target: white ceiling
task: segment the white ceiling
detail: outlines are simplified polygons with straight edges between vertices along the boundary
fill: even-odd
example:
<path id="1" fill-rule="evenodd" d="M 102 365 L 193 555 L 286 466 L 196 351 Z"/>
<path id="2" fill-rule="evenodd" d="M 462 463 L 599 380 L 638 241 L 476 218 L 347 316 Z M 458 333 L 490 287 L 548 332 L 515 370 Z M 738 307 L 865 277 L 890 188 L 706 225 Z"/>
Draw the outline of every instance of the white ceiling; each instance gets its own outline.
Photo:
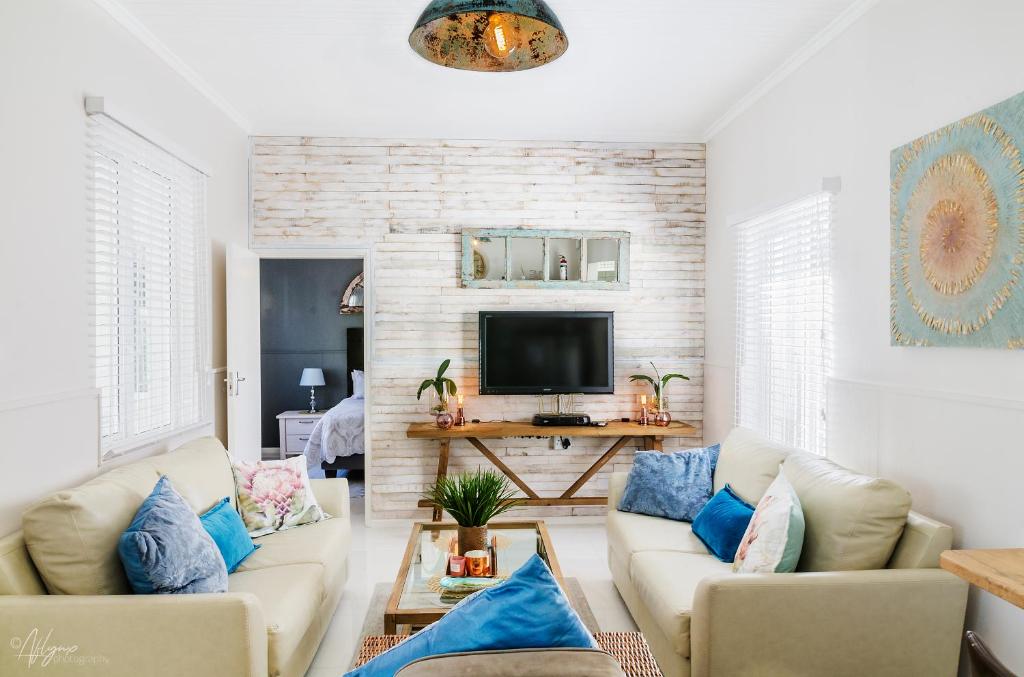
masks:
<path id="1" fill-rule="evenodd" d="M 865 0 L 548 0 L 562 21 L 571 42 L 567 54 L 553 64 L 527 72 L 503 74 L 461 72 L 436 66 L 416 55 L 407 44 L 408 34 L 428 0 L 116 0 L 151 43 L 159 42 L 194 73 L 246 120 L 253 134 L 431 138 L 702 141 L 710 128 L 769 76 L 852 13 Z"/>

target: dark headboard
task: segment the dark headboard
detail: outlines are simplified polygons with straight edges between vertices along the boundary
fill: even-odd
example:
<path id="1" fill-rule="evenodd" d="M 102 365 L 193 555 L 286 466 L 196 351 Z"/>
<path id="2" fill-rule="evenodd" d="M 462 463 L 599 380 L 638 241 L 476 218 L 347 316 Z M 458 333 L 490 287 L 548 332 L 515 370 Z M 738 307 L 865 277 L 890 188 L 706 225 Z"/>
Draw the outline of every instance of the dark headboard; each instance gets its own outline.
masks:
<path id="1" fill-rule="evenodd" d="M 346 376 L 348 387 L 347 391 L 350 396 L 354 395 L 354 388 L 352 376 L 352 371 L 365 371 L 364 362 L 364 329 L 360 327 L 352 327 L 346 329 L 347 349 L 347 369 Z"/>

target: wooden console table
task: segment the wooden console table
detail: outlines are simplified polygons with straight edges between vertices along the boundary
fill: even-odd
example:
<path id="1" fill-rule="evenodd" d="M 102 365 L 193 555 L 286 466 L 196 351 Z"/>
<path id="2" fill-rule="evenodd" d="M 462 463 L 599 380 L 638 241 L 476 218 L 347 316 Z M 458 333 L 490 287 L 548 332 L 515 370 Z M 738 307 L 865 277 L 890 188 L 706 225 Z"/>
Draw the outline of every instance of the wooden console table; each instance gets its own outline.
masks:
<path id="1" fill-rule="evenodd" d="M 406 436 L 413 439 L 429 439 L 439 441 L 440 449 L 437 477 L 441 478 L 447 475 L 450 448 L 452 440 L 465 439 L 527 495 L 522 504 L 529 506 L 601 506 L 607 502 L 607 497 L 580 497 L 575 494 L 598 472 L 634 439 L 639 440 L 645 450 L 663 451 L 663 440 L 668 437 L 693 437 L 698 433 L 692 425 L 675 421 L 668 427 L 642 426 L 636 423 L 610 422 L 606 426 L 566 427 L 539 427 L 527 422 L 486 422 L 443 430 L 431 423 L 410 424 Z M 487 439 L 518 438 L 544 438 L 559 437 L 615 439 L 613 445 L 559 497 L 542 498 L 533 490 L 480 440 Z M 419 507 L 433 507 L 433 522 L 441 521 L 442 511 L 427 500 L 420 500 Z"/>

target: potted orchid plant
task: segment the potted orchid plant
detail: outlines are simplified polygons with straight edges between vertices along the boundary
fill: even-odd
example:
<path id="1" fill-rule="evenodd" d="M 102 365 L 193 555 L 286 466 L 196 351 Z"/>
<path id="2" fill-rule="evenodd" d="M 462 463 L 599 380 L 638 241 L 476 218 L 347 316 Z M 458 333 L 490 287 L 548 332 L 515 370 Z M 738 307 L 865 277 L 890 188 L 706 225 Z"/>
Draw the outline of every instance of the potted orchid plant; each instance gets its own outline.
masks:
<path id="1" fill-rule="evenodd" d="M 451 359 L 446 359 L 441 364 L 434 378 L 425 379 L 420 385 L 417 394 L 417 400 L 421 399 L 425 391 L 431 392 L 432 403 L 430 409 L 435 418 L 438 427 L 442 429 L 450 429 L 454 424 L 454 417 L 449 413 L 448 398 L 457 394 L 457 384 L 451 379 L 444 376 L 450 365 Z M 432 398 L 436 394 L 436 405 Z"/>
<path id="2" fill-rule="evenodd" d="M 667 391 L 668 384 L 674 379 L 691 380 L 687 376 L 677 373 L 670 373 L 663 376 L 652 361 L 651 365 L 655 372 L 655 378 L 645 374 L 638 374 L 630 376 L 629 381 L 634 382 L 647 382 L 652 386 L 654 393 L 654 400 L 657 411 L 653 420 L 657 426 L 665 427 L 669 425 L 672 419 L 668 410 Z"/>

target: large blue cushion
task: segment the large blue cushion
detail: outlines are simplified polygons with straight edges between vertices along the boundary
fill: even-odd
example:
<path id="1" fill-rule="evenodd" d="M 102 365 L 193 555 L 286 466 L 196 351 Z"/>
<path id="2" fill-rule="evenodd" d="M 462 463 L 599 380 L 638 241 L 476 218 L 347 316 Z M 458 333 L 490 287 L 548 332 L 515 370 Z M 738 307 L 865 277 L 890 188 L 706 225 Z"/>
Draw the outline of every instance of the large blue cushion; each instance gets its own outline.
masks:
<path id="1" fill-rule="evenodd" d="M 711 499 L 693 522 L 692 531 L 704 544 L 715 557 L 724 562 L 732 563 L 741 541 L 754 513 L 754 507 L 748 504 L 736 495 L 731 486 L 727 485 Z"/>
<path id="2" fill-rule="evenodd" d="M 713 477 L 720 451 L 720 445 L 667 454 L 656 452 L 638 452 L 634 458 L 634 463 L 618 508 L 622 511 L 691 522 L 712 497 L 713 489 Z"/>
<path id="3" fill-rule="evenodd" d="M 261 546 L 254 544 L 240 515 L 230 504 L 230 499 L 226 497 L 200 517 L 201 524 L 214 541 L 224 559 L 229 574 L 234 572 L 240 564 Z"/>
<path id="4" fill-rule="evenodd" d="M 527 648 L 597 648 L 597 644 L 572 607 L 545 563 L 536 554 L 506 582 L 475 594 L 458 604 L 440 620 L 360 668 L 348 673 L 346 677 L 393 677 L 401 668 L 418 659 L 439 654 Z"/>
<path id="5" fill-rule="evenodd" d="M 119 540 L 118 551 L 133 591 L 137 594 L 161 594 L 226 592 L 228 575 L 224 560 L 211 536 L 204 530 L 199 519 L 188 504 L 174 489 L 169 479 L 165 475 L 157 483 L 136 514 L 129 527 Z"/>

